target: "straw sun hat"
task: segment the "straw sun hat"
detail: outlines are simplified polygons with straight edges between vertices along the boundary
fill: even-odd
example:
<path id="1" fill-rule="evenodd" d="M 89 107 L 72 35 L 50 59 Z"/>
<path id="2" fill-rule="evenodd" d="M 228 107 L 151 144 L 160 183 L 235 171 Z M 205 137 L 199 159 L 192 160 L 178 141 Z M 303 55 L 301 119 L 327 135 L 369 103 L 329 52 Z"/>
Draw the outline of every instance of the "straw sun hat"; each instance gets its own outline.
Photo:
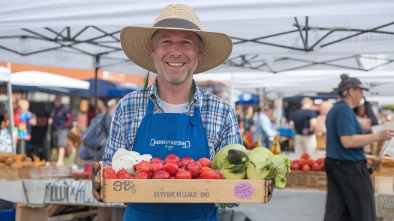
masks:
<path id="1" fill-rule="evenodd" d="M 152 72 L 157 73 L 150 50 L 150 41 L 153 34 L 160 29 L 185 30 L 194 32 L 200 36 L 204 44 L 204 51 L 195 71 L 194 74 L 204 72 L 216 67 L 224 62 L 229 56 L 232 50 L 232 41 L 227 35 L 220 33 L 204 31 L 202 30 L 200 20 L 189 6 L 178 4 L 173 5 L 169 5 L 162 10 L 152 27 L 143 27 L 129 26 L 123 28 L 120 34 L 121 45 L 128 58 L 136 64 Z"/>

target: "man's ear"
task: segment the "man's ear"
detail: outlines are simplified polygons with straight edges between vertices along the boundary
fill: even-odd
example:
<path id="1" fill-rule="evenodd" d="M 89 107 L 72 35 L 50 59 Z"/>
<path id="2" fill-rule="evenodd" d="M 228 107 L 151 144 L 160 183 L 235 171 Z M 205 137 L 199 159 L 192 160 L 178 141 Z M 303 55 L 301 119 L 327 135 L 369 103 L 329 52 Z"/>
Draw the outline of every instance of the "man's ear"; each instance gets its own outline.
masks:
<path id="1" fill-rule="evenodd" d="M 205 45 L 204 47 L 204 45 L 198 49 L 198 60 L 200 60 L 204 52 Z"/>
<path id="2" fill-rule="evenodd" d="M 149 45 L 149 46 L 152 58 L 154 58 L 154 46 L 151 42 Z"/>

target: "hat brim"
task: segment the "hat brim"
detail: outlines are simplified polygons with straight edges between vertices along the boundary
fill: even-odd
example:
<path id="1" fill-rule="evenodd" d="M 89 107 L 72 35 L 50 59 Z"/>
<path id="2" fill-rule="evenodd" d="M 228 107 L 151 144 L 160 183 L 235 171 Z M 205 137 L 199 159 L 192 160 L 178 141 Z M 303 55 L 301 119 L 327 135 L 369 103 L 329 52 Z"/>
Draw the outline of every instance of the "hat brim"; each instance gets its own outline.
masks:
<path id="1" fill-rule="evenodd" d="M 340 88 L 334 88 L 332 92 L 330 93 L 334 94 L 338 94 L 343 91 L 347 90 L 351 88 L 359 88 L 366 91 L 369 91 L 369 87 L 365 85 L 358 85 L 354 87 Z"/>
<path id="2" fill-rule="evenodd" d="M 226 35 L 221 33 L 196 30 L 179 28 L 148 27 L 130 26 L 123 28 L 120 34 L 120 39 L 122 48 L 127 57 L 136 64 L 143 68 L 152 72 L 157 73 L 150 50 L 150 40 L 152 36 L 159 29 L 193 31 L 200 36 L 204 44 L 204 49 L 203 54 L 194 72 L 194 74 L 205 72 L 218 66 L 224 62 L 229 56 L 231 54 L 233 45 L 231 39 Z"/>

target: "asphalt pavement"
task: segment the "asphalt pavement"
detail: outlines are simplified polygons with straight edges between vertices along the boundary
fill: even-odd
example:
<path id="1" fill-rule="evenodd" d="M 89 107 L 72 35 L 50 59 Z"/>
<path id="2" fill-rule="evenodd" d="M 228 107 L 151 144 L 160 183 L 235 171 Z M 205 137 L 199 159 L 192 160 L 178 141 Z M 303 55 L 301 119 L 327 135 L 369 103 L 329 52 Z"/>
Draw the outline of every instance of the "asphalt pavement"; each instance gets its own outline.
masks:
<path id="1" fill-rule="evenodd" d="M 239 207 L 228 209 L 221 215 L 222 219 L 226 216 L 226 221 L 292 221 L 298 220 L 307 221 L 322 221 L 324 216 L 326 196 L 326 191 L 312 190 L 286 189 L 281 190 L 275 189 L 270 202 L 263 204 L 240 204 Z M 231 210 L 235 212 L 233 214 Z"/>

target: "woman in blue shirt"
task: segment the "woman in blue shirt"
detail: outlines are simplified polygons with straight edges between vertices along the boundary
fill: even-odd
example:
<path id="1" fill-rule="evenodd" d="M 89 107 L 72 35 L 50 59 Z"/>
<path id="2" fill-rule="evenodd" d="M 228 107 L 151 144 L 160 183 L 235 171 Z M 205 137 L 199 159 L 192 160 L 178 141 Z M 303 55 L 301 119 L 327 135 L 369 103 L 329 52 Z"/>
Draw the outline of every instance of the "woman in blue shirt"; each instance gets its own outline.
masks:
<path id="1" fill-rule="evenodd" d="M 363 147 L 375 141 L 390 140 L 394 135 L 394 130 L 386 130 L 370 134 L 364 134 L 364 131 L 352 109 L 360 104 L 360 102 L 363 97 L 363 90 L 367 90 L 357 78 L 351 78 L 344 73 L 341 77 L 342 81 L 334 91 L 339 94 L 340 98 L 339 102 L 335 104 L 328 114 L 326 121 L 327 131 L 325 169 L 327 176 L 327 196 L 325 217 L 324 221 L 341 220 L 366 221 L 371 221 L 376 220 L 376 212 L 374 200 L 374 192 L 370 176 L 370 171 L 366 165 L 366 159 Z M 375 168 L 380 162 L 374 162 L 371 168 Z"/>

